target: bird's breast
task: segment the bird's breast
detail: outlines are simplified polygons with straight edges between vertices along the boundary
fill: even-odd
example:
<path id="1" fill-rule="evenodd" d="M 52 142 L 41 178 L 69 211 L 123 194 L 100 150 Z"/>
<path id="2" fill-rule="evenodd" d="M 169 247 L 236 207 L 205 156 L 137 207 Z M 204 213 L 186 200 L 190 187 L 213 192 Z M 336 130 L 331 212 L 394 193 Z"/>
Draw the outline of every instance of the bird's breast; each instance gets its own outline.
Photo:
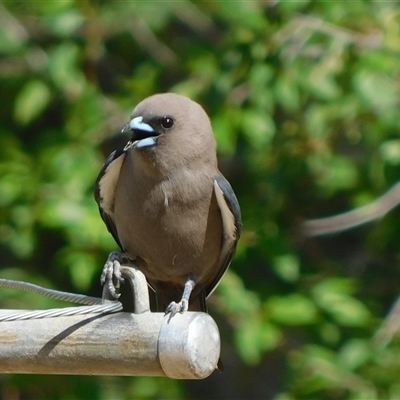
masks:
<path id="1" fill-rule="evenodd" d="M 157 180 L 147 176 L 133 173 L 131 169 L 121 168 L 121 174 L 116 188 L 115 205 L 115 220 L 119 238 L 126 251 L 134 258 L 138 259 L 148 279 L 153 279 L 179 282 L 184 281 L 189 274 L 201 276 L 209 274 L 217 262 L 221 246 L 222 230 L 222 220 L 213 190 L 213 179 L 198 171 L 194 173 L 183 173 L 164 179 Z"/>

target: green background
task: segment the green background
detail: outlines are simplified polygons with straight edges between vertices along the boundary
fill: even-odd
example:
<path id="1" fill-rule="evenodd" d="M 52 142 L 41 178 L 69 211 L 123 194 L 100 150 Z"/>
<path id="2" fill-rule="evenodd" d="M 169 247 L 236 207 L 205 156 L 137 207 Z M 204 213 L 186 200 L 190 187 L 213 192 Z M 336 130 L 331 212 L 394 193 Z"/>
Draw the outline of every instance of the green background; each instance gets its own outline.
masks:
<path id="1" fill-rule="evenodd" d="M 100 296 L 99 275 L 108 253 L 117 248 L 100 217 L 91 192 L 102 163 L 118 142 L 112 138 L 126 124 L 133 107 L 145 97 L 158 92 L 173 91 L 189 96 L 203 105 L 210 116 L 219 147 L 220 168 L 234 188 L 242 208 L 243 234 L 232 266 L 209 302 L 210 312 L 220 326 L 225 372 L 201 381 L 176 381 L 165 378 L 88 377 L 0 375 L 0 399 L 35 399 L 396 399 L 400 399 L 400 343 L 395 332 L 387 337 L 377 334 L 398 295 L 400 286 L 399 213 L 396 209 L 382 220 L 344 233 L 318 238 L 304 238 L 300 221 L 339 213 L 372 201 L 396 182 L 400 171 L 400 9 L 398 2 L 370 1 L 70 1 L 1 1 L 0 6 L 0 277 L 24 280 L 62 290 Z M 51 308 L 56 303 L 35 295 L 0 289 L 1 308 Z"/>

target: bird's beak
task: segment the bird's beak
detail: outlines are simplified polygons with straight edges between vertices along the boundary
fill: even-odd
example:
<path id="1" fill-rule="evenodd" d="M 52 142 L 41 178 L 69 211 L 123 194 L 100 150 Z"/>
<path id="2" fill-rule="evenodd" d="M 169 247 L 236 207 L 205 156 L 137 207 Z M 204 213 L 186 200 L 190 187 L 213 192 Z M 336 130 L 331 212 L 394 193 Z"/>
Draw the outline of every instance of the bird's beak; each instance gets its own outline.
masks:
<path id="1" fill-rule="evenodd" d="M 134 118 L 122 129 L 122 134 L 128 131 L 132 131 L 132 137 L 128 143 L 125 147 L 125 150 L 132 147 L 135 148 L 139 148 L 150 147 L 155 145 L 159 134 L 148 124 L 143 122 L 143 116 L 139 116 Z"/>

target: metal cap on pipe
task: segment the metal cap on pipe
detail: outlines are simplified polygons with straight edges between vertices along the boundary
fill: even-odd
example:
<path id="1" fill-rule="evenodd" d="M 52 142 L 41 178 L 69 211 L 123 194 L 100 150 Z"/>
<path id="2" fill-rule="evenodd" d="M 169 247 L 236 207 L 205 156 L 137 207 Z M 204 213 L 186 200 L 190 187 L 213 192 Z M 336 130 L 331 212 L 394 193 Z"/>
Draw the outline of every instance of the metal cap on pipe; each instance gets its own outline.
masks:
<path id="1" fill-rule="evenodd" d="M 219 332 L 216 324 L 212 318 L 207 314 L 198 312 L 195 313 L 189 312 L 182 314 L 177 314 L 161 326 L 158 342 L 158 353 L 160 365 L 167 376 L 171 378 L 180 379 L 201 379 L 210 375 L 215 369 L 218 362 L 220 351 L 220 341 Z"/>

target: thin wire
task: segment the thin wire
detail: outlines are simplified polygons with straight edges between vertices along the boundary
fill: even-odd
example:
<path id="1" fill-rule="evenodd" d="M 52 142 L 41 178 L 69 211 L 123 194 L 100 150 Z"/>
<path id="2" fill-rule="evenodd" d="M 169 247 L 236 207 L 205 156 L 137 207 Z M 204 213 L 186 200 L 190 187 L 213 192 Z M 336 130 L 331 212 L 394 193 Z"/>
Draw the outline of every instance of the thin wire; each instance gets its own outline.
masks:
<path id="1" fill-rule="evenodd" d="M 0 321 L 10 321 L 34 319 L 49 318 L 64 316 L 91 314 L 107 314 L 122 311 L 123 308 L 121 303 L 117 301 L 104 301 L 100 298 L 93 297 L 45 288 L 31 283 L 0 278 L 0 287 L 29 291 L 43 296 L 58 300 L 86 305 L 79 307 L 69 307 L 46 310 L 21 311 L 7 310 L 0 311 Z"/>
<path id="2" fill-rule="evenodd" d="M 51 309 L 50 310 L 16 311 L 11 313 L 8 311 L 0 312 L 0 322 L 37 319 L 61 317 L 66 316 L 82 315 L 87 314 L 104 314 L 115 313 L 123 310 L 122 304 L 117 301 L 110 304 L 97 305 L 89 306 L 71 307 Z"/>
<path id="3" fill-rule="evenodd" d="M 55 290 L 46 288 L 30 283 L 21 281 L 17 281 L 5 279 L 0 279 L 0 287 L 2 287 L 32 292 L 37 294 L 57 300 L 65 301 L 79 304 L 88 305 L 99 305 L 103 303 L 101 298 L 87 296 L 83 295 L 60 291 Z"/>

